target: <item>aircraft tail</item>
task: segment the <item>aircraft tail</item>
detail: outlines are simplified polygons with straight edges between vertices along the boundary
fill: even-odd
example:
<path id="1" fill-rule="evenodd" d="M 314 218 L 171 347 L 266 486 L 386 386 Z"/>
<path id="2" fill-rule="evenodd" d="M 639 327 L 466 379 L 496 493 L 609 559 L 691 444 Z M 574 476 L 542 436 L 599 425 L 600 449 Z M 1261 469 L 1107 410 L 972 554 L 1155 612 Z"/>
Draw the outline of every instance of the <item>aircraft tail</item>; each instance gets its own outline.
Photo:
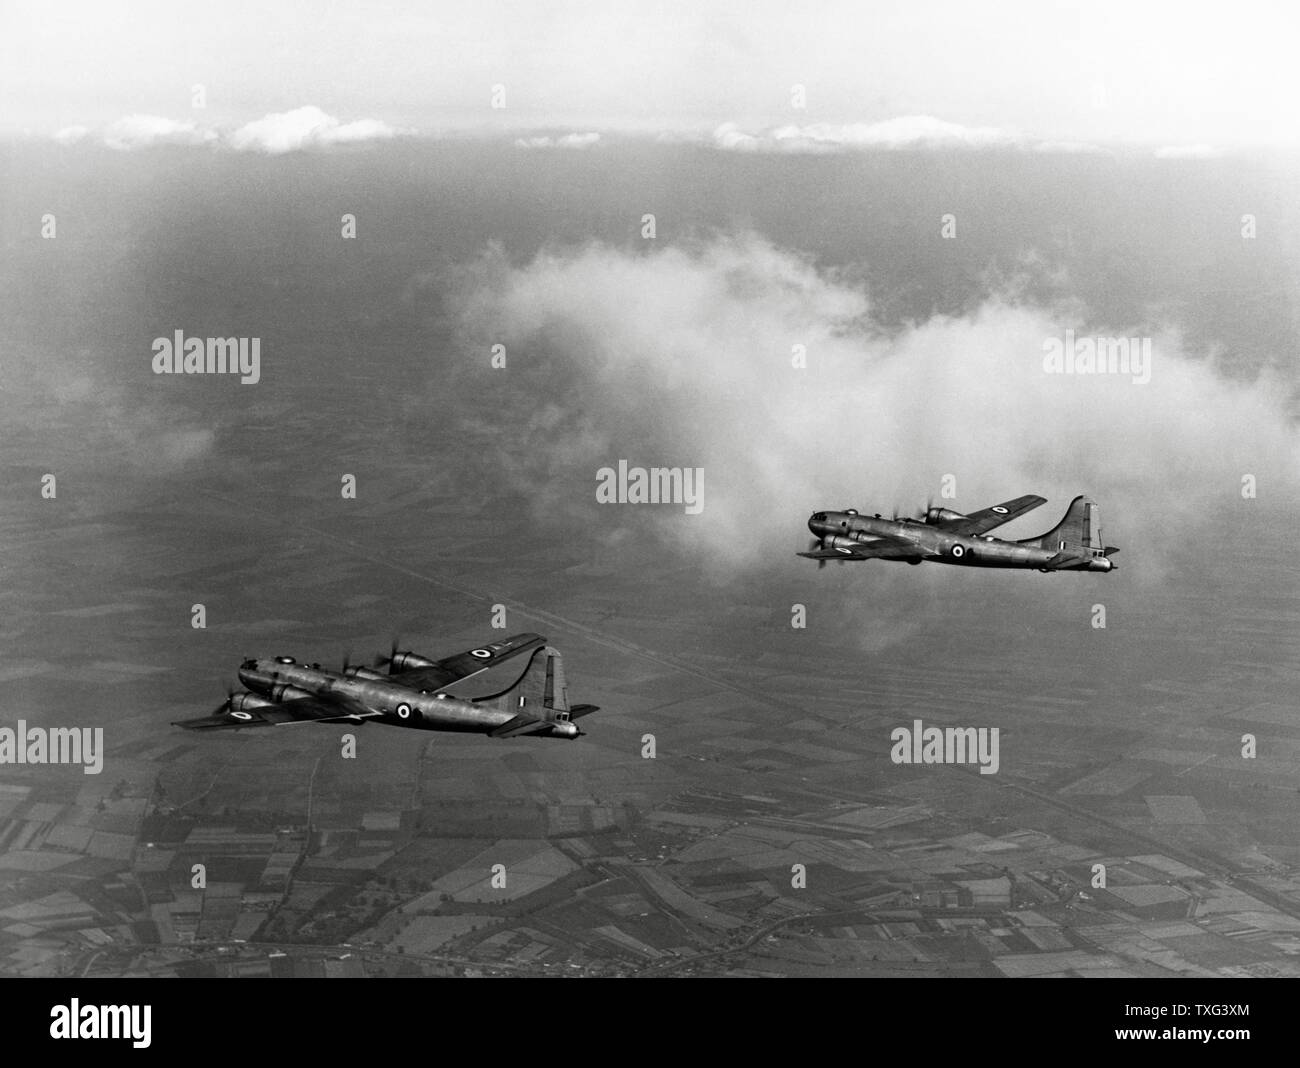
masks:
<path id="1" fill-rule="evenodd" d="M 551 734 L 562 737 L 575 737 L 582 734 L 571 721 L 598 710 L 594 705 L 570 705 L 566 686 L 562 657 L 558 650 L 548 645 L 534 652 L 523 674 L 510 687 L 495 694 L 476 699 L 474 703 L 509 712 L 521 721 L 521 732 L 537 733 L 535 728 L 524 725 L 522 721 L 531 720 L 552 725 Z"/>
<path id="2" fill-rule="evenodd" d="M 1056 554 L 1052 569 L 1112 570 L 1114 564 L 1107 559 L 1119 549 L 1104 545 L 1101 536 L 1098 504 L 1089 497 L 1080 494 L 1072 500 L 1063 518 L 1054 528 L 1036 537 L 1023 540 L 1017 543 L 1048 550 Z"/>
<path id="3" fill-rule="evenodd" d="M 569 711 L 561 654 L 551 646 L 545 646 L 533 653 L 523 674 L 509 687 L 494 694 L 475 699 L 475 704 L 488 704 L 498 708 L 516 711 L 527 709 L 530 714 L 540 714 L 540 709 L 552 709 L 556 711 Z"/>
<path id="4" fill-rule="evenodd" d="M 1056 552 L 1091 552 L 1103 548 L 1100 536 L 1099 511 L 1096 502 L 1081 494 L 1073 499 L 1061 521 L 1052 529 L 1041 535 L 1020 542 Z"/>

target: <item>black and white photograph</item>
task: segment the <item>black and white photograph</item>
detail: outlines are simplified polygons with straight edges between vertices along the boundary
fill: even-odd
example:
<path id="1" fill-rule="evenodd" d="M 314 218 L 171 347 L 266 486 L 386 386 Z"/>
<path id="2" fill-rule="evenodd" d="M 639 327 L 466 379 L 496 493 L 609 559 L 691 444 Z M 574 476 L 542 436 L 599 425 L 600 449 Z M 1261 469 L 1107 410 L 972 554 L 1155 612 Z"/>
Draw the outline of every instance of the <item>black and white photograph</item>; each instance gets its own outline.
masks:
<path id="1" fill-rule="evenodd" d="M 1300 978 L 1300 125 L 1295 13 L 1286 5 L 922 0 L 783 2 L 6 0 L 0 27 L 0 978 L 48 1002 L 50 1038 L 149 1044 L 147 1014 L 116 1010 L 165 979 L 348 978 L 357 998 L 387 998 L 367 978 L 976 979 L 926 996 L 1007 999 L 997 979 L 1111 979 L 1126 1005 L 1094 1021 L 1110 1042 L 1250 1043 L 1248 978 Z M 234 1000 L 241 987 L 166 985 L 170 997 Z M 1061 997 L 1036 982 L 1015 997 Z"/>

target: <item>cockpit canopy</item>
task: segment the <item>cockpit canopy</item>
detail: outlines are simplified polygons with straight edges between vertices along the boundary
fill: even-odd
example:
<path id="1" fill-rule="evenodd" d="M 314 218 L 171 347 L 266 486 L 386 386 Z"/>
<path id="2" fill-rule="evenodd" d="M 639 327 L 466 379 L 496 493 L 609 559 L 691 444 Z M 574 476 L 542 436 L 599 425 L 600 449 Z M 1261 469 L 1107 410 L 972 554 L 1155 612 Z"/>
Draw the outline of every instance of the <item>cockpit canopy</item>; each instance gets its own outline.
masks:
<path id="1" fill-rule="evenodd" d="M 289 656 L 285 656 L 276 656 L 275 661 L 280 664 L 290 665 L 295 663 L 294 657 Z"/>

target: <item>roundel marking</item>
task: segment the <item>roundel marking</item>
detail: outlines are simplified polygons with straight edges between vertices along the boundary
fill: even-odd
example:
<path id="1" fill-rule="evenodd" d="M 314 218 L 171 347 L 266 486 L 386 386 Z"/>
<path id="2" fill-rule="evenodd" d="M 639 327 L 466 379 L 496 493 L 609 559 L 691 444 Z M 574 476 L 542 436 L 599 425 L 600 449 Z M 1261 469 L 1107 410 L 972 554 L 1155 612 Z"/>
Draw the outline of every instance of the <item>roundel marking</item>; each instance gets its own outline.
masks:
<path id="1" fill-rule="evenodd" d="M 243 711 L 233 711 L 229 714 L 234 718 L 247 721 L 253 718 L 250 713 Z"/>
<path id="2" fill-rule="evenodd" d="M 992 511 L 998 514 L 1008 514 L 1008 509 L 1004 507 L 999 505 L 1000 506 L 993 506 Z"/>
<path id="3" fill-rule="evenodd" d="M 488 649 L 475 649 L 471 651 L 471 655 L 478 658 L 483 659 L 491 658 L 492 654 Z"/>
<path id="4" fill-rule="evenodd" d="M 965 547 L 959 544 L 953 545 L 951 550 L 953 557 L 959 559 L 964 556 L 966 551 Z"/>
<path id="5" fill-rule="evenodd" d="M 412 709 L 408 703 L 402 702 L 396 706 L 395 712 L 398 717 L 404 720 L 410 717 Z"/>

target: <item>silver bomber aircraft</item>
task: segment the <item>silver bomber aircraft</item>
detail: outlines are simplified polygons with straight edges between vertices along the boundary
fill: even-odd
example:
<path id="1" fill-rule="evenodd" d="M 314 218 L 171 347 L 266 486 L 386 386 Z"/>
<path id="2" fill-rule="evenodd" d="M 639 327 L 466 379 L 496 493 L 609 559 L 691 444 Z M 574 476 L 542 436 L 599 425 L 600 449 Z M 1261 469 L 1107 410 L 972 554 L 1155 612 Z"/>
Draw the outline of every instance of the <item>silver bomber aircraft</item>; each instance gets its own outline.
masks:
<path id="1" fill-rule="evenodd" d="M 1060 523 L 1042 535 L 1018 541 L 1006 541 L 991 536 L 987 532 L 1046 503 L 1044 497 L 1028 495 L 966 515 L 930 505 L 919 519 L 860 515 L 856 510 L 814 512 L 807 524 L 816 537 L 808 551 L 796 554 L 820 562 L 877 559 L 898 560 L 913 564 L 929 561 L 964 566 L 1033 569 L 1049 573 L 1059 571 L 1111 571 L 1116 567 L 1110 557 L 1120 550 L 1102 544 L 1097 504 L 1085 495 L 1074 498 Z"/>
<path id="2" fill-rule="evenodd" d="M 584 734 L 574 721 L 598 710 L 595 705 L 569 705 L 560 653 L 540 635 L 525 632 L 437 661 L 395 648 L 378 662 L 388 671 L 346 665 L 338 672 L 286 656 L 244 660 L 237 674 L 246 691 L 234 693 L 212 715 L 173 723 L 188 730 L 227 730 L 305 722 L 328 723 L 362 723 L 373 720 L 395 726 L 426 730 L 480 733 L 496 738 L 527 736 L 574 739 Z M 445 690 L 531 649 L 528 667 L 513 685 L 492 695 L 471 699 L 456 697 Z"/>

